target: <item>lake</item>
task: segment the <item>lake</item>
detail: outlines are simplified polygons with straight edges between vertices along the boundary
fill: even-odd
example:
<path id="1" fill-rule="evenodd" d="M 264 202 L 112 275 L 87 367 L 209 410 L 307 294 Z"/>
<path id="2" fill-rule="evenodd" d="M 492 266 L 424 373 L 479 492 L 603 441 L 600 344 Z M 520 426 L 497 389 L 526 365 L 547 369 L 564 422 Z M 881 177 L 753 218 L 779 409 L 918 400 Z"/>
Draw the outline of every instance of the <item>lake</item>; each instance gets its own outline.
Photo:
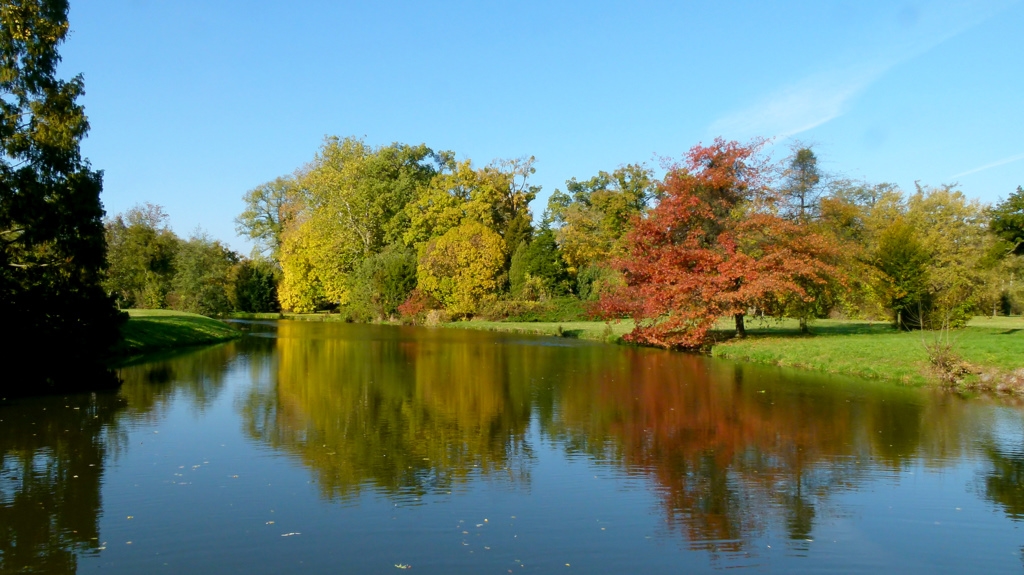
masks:
<path id="1" fill-rule="evenodd" d="M 238 323 L 252 335 L 228 344 L 162 356 L 120 370 L 123 388 L 113 393 L 0 401 L 0 572 L 83 573 L 418 573 L 689 573 L 744 568 L 760 572 L 934 573 L 1021 572 L 1024 535 L 1024 410 L 1004 401 L 722 361 L 694 355 L 573 340 L 461 330 L 280 321 Z"/>

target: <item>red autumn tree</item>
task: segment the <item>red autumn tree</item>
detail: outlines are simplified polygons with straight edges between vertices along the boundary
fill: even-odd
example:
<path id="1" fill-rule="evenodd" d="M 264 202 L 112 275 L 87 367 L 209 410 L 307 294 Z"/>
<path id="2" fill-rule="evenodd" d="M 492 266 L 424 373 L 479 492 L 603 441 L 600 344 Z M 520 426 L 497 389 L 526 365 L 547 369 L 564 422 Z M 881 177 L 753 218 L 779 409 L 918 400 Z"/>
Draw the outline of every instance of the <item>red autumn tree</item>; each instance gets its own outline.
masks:
<path id="1" fill-rule="evenodd" d="M 645 218 L 639 219 L 627 237 L 627 255 L 614 263 L 624 276 L 626 284 L 602 297 L 598 307 L 605 316 L 632 317 L 637 323 L 627 340 L 669 348 L 696 348 L 706 344 L 709 331 L 721 316 L 734 316 L 738 335 L 744 335 L 744 316 L 751 307 L 781 309 L 777 302 L 814 296 L 804 286 L 825 284 L 839 272 L 832 262 L 839 251 L 829 240 L 797 222 L 788 220 L 777 214 L 778 193 L 770 187 L 772 171 L 760 153 L 761 142 L 744 145 L 717 139 L 709 146 L 694 146 L 681 163 L 671 166 L 663 183 L 664 198 Z"/>

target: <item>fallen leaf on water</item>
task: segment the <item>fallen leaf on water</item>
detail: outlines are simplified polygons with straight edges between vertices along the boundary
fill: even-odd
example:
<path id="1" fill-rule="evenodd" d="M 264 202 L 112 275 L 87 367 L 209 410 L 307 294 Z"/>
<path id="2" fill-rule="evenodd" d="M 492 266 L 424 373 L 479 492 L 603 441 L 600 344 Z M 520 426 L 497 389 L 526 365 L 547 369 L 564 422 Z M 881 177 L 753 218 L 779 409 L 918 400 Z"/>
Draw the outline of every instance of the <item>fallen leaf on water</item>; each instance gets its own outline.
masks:
<path id="1" fill-rule="evenodd" d="M 395 567 L 402 570 L 411 569 L 412 565 L 399 563 L 394 565 L 396 566 Z"/>

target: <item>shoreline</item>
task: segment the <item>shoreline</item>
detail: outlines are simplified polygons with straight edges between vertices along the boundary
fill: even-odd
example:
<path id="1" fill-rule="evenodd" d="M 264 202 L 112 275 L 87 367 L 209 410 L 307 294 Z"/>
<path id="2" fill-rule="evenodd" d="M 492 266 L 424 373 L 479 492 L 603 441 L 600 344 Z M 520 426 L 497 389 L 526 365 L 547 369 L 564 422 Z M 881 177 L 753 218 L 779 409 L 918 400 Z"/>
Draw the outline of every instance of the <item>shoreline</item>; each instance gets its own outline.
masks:
<path id="1" fill-rule="evenodd" d="M 746 339 L 734 338 L 731 318 L 722 319 L 714 333 L 715 341 L 705 353 L 710 357 L 868 379 L 912 386 L 935 386 L 962 392 L 976 391 L 1024 395 L 1024 317 L 974 317 L 967 327 L 947 332 L 900 332 L 887 322 L 860 320 L 816 320 L 811 323 L 811 334 L 801 334 L 796 320 L 784 320 L 748 318 Z M 449 329 L 470 329 L 541 336 L 574 338 L 620 345 L 634 345 L 621 340 L 633 327 L 632 320 L 607 321 L 523 322 L 469 320 L 442 323 L 437 326 Z M 932 365 L 928 350 L 946 342 L 961 373 L 946 374 Z M 247 314 L 252 319 L 289 319 L 299 321 L 343 321 L 330 314 Z"/>
<path id="2" fill-rule="evenodd" d="M 735 339 L 724 320 L 715 332 L 719 339 L 710 348 L 706 355 L 716 358 L 884 381 L 913 386 L 940 386 L 962 391 L 990 391 L 1000 393 L 1024 393 L 1024 319 L 1018 317 L 976 318 L 966 327 L 944 335 L 939 332 L 899 332 L 886 323 L 846 320 L 821 320 L 811 323 L 811 334 L 800 334 L 796 320 L 749 322 L 747 338 Z M 627 345 L 621 338 L 632 329 L 632 321 L 616 322 L 509 322 L 469 321 L 444 323 L 441 327 L 576 338 Z M 951 383 L 943 382 L 943 376 L 930 364 L 928 347 L 946 337 L 968 373 Z"/>

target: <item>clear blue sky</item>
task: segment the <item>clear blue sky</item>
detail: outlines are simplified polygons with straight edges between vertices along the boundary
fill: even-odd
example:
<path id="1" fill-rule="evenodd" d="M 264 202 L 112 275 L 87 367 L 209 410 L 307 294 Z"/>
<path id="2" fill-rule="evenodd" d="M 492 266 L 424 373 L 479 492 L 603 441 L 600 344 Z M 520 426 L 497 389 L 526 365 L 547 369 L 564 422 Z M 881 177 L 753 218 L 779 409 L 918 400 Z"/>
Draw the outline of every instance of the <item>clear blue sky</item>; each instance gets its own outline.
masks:
<path id="1" fill-rule="evenodd" d="M 1024 183 L 1024 1 L 995 1 L 619 2 L 409 2 L 72 0 L 70 38 L 62 48 L 64 77 L 82 72 L 86 83 L 85 106 L 93 128 L 82 149 L 95 168 L 105 170 L 103 201 L 109 215 L 146 201 L 164 205 L 176 233 L 186 236 L 199 227 L 245 254 L 251 246 L 233 233 L 244 191 L 310 162 L 325 135 L 358 136 L 373 144 L 420 143 L 486 164 L 495 159 L 534 154 L 538 162 L 534 182 L 544 187 L 533 212 L 542 213 L 548 194 L 571 177 L 586 178 L 626 163 L 641 162 L 657 167 L 656 157 L 678 157 L 696 143 L 720 136 L 743 141 L 755 136 L 774 137 L 773 156 L 782 159 L 792 138 L 814 145 L 824 170 L 871 182 L 891 182 L 912 191 L 915 180 L 931 186 L 958 181 L 966 195 L 994 203 Z"/>

